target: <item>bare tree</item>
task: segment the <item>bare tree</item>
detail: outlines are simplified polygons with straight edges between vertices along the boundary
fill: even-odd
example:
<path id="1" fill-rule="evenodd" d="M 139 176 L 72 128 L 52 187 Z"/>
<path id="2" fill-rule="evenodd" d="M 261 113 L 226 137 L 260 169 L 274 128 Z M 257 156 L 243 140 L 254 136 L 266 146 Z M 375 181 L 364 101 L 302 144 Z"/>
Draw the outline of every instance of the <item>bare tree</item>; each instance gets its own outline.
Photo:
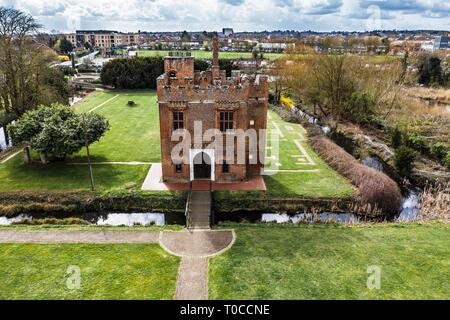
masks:
<path id="1" fill-rule="evenodd" d="M 58 96 L 48 84 L 59 80 L 59 78 L 50 78 L 52 72 L 49 67 L 50 63 L 54 60 L 55 54 L 49 48 L 34 41 L 32 36 L 40 27 L 33 17 L 13 8 L 0 7 L 0 75 L 2 75 L 3 80 L 0 87 L 0 108 L 9 113 L 13 113 L 19 116 L 25 112 L 41 103 L 55 102 Z"/>

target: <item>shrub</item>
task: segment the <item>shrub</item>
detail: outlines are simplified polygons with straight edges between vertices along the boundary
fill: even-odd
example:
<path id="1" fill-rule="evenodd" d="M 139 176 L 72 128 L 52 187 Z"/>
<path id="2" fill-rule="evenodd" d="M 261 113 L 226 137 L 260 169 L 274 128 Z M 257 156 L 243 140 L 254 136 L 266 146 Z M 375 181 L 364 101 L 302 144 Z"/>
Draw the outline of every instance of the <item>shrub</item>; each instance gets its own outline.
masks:
<path id="1" fill-rule="evenodd" d="M 441 161 L 446 157 L 447 153 L 446 147 L 444 144 L 440 143 L 434 143 L 431 148 L 431 152 L 432 156 L 436 158 L 437 160 Z"/>
<path id="2" fill-rule="evenodd" d="M 391 143 L 392 147 L 396 149 L 399 147 L 403 144 L 403 135 L 401 129 L 398 127 L 396 127 L 392 130 L 391 135 Z"/>
<path id="3" fill-rule="evenodd" d="M 447 154 L 443 161 L 443 163 L 446 167 L 450 169 L 450 151 L 448 152 L 447 153 Z"/>
<path id="4" fill-rule="evenodd" d="M 33 149 L 40 152 L 48 154 L 61 159 L 69 155 L 80 151 L 85 145 L 87 139 L 89 145 L 99 140 L 109 128 L 109 122 L 102 116 L 94 113 L 84 114 L 79 114 L 68 107 L 57 104 L 49 106 L 42 106 L 37 109 L 26 112 L 21 118 L 8 128 L 14 146 L 24 144 L 28 145 Z"/>
<path id="5" fill-rule="evenodd" d="M 416 133 L 407 136 L 406 141 L 407 146 L 408 146 L 420 152 L 424 152 L 425 148 L 426 150 L 426 145 L 424 137 Z"/>
<path id="6" fill-rule="evenodd" d="M 112 86 L 121 89 L 156 89 L 156 80 L 164 71 L 164 63 L 162 57 L 135 57 L 131 58 L 121 58 L 112 60 L 105 64 L 101 72 L 101 79 L 103 84 Z"/>
<path id="7" fill-rule="evenodd" d="M 375 216 L 382 214 L 389 215 L 394 215 L 398 213 L 401 203 L 401 195 L 400 190 L 396 183 L 385 174 L 368 167 L 362 164 L 341 148 L 330 140 L 322 136 L 311 138 L 312 145 L 315 151 L 321 155 L 329 165 L 351 181 L 358 189 L 360 193 L 359 205 L 360 213 L 364 213 Z"/>
<path id="8" fill-rule="evenodd" d="M 136 103 L 135 102 L 130 100 L 129 102 L 128 100 L 127 106 L 132 107 L 136 105 Z"/>
<path id="9" fill-rule="evenodd" d="M 394 157 L 394 162 L 395 166 L 401 175 L 406 176 L 411 172 L 412 166 L 413 163 L 417 155 L 417 152 L 411 148 L 405 146 L 401 146 L 401 147 L 397 149 L 395 154 Z"/>
<path id="10" fill-rule="evenodd" d="M 366 93 L 353 92 L 347 104 L 344 108 L 344 113 L 345 117 L 354 121 L 361 124 L 368 123 L 372 117 L 375 113 L 375 101 L 371 94 Z"/>

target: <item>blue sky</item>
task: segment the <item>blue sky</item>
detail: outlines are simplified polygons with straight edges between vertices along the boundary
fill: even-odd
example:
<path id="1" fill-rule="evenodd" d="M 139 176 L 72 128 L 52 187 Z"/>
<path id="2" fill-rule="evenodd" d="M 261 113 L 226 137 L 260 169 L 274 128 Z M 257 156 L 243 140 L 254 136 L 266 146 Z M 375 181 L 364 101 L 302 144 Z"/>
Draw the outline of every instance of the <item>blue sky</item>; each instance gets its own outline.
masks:
<path id="1" fill-rule="evenodd" d="M 450 0 L 444 0 L 242 0 L 44 0 L 0 0 L 0 6 L 12 6 L 32 14 L 44 25 L 46 30 L 57 30 L 70 33 L 76 29 L 110 29 L 124 31 L 134 31 L 141 30 L 152 31 L 209 30 L 220 30 L 224 27 L 231 27 L 238 31 L 253 31 L 283 29 L 328 31 L 335 30 L 356 30 L 360 31 L 378 29 L 431 29 L 450 30 Z"/>

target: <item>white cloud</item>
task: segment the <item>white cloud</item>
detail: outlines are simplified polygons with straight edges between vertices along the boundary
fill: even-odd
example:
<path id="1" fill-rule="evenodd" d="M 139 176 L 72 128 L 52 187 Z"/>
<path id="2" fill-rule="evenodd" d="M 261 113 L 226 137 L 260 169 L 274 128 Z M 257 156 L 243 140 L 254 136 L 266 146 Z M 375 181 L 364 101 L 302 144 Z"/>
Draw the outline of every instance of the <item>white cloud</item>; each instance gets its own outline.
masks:
<path id="1" fill-rule="evenodd" d="M 450 3 L 446 0 L 276 0 L 109 0 L 0 0 L 0 5 L 13 6 L 34 15 L 48 30 L 55 29 L 63 31 L 73 31 L 78 28 L 85 29 L 115 29 L 125 31 L 147 30 L 152 31 L 166 30 L 170 31 L 187 30 L 219 30 L 223 27 L 232 27 L 238 30 L 291 29 L 303 30 L 312 29 L 321 31 L 328 30 L 363 30 L 367 28 L 367 19 L 374 18 L 367 9 L 374 5 L 380 8 L 380 25 L 384 28 L 427 28 L 444 29 L 449 28 Z"/>

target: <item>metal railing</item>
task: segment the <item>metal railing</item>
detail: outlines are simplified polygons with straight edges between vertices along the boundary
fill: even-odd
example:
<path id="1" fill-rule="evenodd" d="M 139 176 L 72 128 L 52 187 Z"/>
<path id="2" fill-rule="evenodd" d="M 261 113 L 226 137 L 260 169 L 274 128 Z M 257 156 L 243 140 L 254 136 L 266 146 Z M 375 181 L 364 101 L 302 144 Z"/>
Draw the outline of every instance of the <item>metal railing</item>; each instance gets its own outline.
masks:
<path id="1" fill-rule="evenodd" d="M 191 228 L 192 224 L 192 216 L 190 210 L 191 201 L 192 195 L 192 181 L 190 181 L 189 184 L 189 189 L 188 194 L 185 211 L 186 222 L 186 226 L 188 230 Z"/>

